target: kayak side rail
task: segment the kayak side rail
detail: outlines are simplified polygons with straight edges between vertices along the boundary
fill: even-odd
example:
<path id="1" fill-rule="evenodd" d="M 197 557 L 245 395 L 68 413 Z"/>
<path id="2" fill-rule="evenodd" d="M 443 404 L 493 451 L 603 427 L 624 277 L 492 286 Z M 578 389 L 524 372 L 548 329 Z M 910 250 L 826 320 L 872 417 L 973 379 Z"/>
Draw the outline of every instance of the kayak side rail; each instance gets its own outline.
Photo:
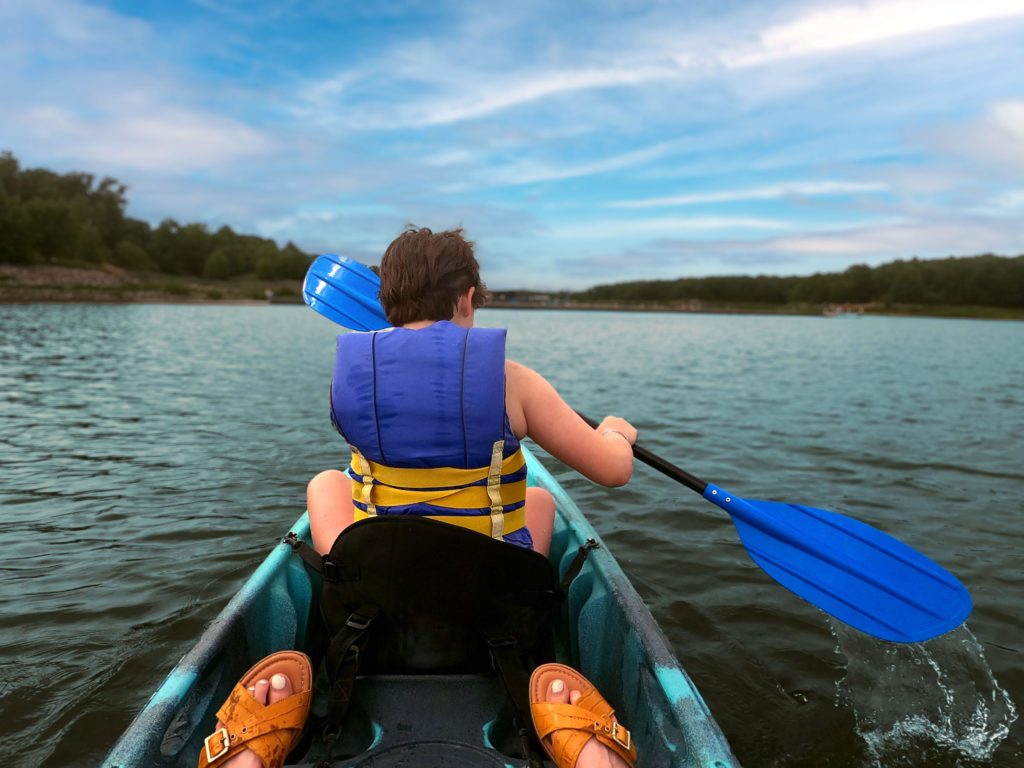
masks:
<path id="1" fill-rule="evenodd" d="M 644 744 L 643 764 L 684 768 L 738 768 L 739 764 L 715 719 L 638 593 L 578 506 L 534 455 L 524 446 L 530 483 L 546 488 L 554 496 L 558 512 L 552 548 L 553 559 L 556 555 L 559 578 L 564 575 L 579 547 L 591 538 L 600 545 L 589 553 L 589 562 L 569 589 L 570 648 L 578 649 L 579 657 L 571 660 L 599 688 L 627 724 L 639 744 Z"/>
<path id="2" fill-rule="evenodd" d="M 198 755 L 204 735 L 213 730 L 217 710 L 253 657 L 260 658 L 274 651 L 301 646 L 308 627 L 312 590 L 310 579 L 288 544 L 278 543 L 214 620 L 207 626 L 198 642 L 181 658 L 105 758 L 103 768 L 131 768 L 135 766 L 173 766 L 181 763 L 183 754 Z M 309 530 L 308 515 L 304 513 L 291 529 L 300 537 L 308 539 Z"/>

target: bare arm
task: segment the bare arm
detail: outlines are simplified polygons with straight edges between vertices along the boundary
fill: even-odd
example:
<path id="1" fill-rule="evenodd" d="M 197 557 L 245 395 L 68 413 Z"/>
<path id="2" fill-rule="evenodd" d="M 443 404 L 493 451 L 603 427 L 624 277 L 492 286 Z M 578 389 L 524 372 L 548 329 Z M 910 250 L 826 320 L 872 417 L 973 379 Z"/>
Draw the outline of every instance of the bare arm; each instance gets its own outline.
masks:
<path id="1" fill-rule="evenodd" d="M 506 361 L 506 406 L 513 430 L 518 436 L 528 435 L 550 454 L 598 484 L 613 487 L 625 485 L 630 479 L 633 468 L 632 444 L 636 439 L 636 430 L 626 420 L 612 416 L 607 417 L 595 430 L 589 427 L 561 397 L 550 383 L 539 374 L 526 366 L 510 361 Z"/>

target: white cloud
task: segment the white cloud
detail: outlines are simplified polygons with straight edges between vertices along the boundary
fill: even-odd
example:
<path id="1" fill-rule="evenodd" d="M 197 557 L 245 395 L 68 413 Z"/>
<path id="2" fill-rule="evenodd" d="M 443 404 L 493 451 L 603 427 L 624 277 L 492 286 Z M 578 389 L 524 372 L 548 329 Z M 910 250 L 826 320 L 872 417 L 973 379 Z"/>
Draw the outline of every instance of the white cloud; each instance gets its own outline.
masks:
<path id="1" fill-rule="evenodd" d="M 562 70 L 519 73 L 512 82 L 493 82 L 469 97 L 431 105 L 421 105 L 406 113 L 404 122 L 411 126 L 424 126 L 443 125 L 480 117 L 555 95 L 585 90 L 642 84 L 678 77 L 681 71 L 677 66 L 649 65 L 596 69 Z"/>
<path id="2" fill-rule="evenodd" d="M 981 215 L 1004 216 L 1019 216 L 1024 213 L 1024 187 L 1005 191 L 990 198 L 980 205 L 974 207 L 972 211 Z"/>
<path id="3" fill-rule="evenodd" d="M 601 251 L 588 253 L 585 245 L 558 259 L 559 271 L 580 288 L 600 283 L 606 275 L 621 279 L 628 272 L 631 279 L 670 279 L 679 277 L 733 274 L 808 274 L 818 271 L 841 271 L 853 263 L 879 264 L 896 259 L 940 257 L 955 255 L 967 256 L 987 252 L 1014 255 L 1023 251 L 1016 222 L 981 217 L 937 215 L 929 219 L 876 221 L 859 226 L 812 232 L 795 232 L 769 236 L 742 238 L 730 233 L 717 239 L 655 237 L 623 249 L 600 245 Z"/>
<path id="4" fill-rule="evenodd" d="M 34 42 L 47 41 L 46 50 L 48 54 L 62 53 L 66 56 L 84 48 L 94 49 L 99 45 L 121 48 L 128 44 L 136 44 L 149 39 L 151 28 L 146 22 L 120 14 L 96 5 L 72 0 L 48 0 L 48 2 L 36 4 L 9 2 L 0 2 L 0 27 L 5 27 L 10 31 L 19 30 L 24 33 L 31 30 Z"/>
<path id="5" fill-rule="evenodd" d="M 989 121 L 996 130 L 1004 134 L 1007 140 L 1013 144 L 1019 155 L 1024 155 L 1020 150 L 1024 150 L 1024 101 L 1016 100 L 1008 100 L 996 104 L 991 111 Z"/>
<path id="6" fill-rule="evenodd" d="M 552 226 L 550 236 L 569 239 L 599 239 L 642 236 L 649 237 L 680 232 L 727 232 L 731 230 L 776 230 L 789 228 L 789 224 L 778 220 L 752 217 L 702 216 L 700 217 L 666 217 L 618 220 L 603 219 L 592 221 Z"/>
<path id="7" fill-rule="evenodd" d="M 934 0 L 897 0 L 893 1 L 841 6 L 825 10 L 816 10 L 788 22 L 770 27 L 760 33 L 758 45 L 749 48 L 739 47 L 726 52 L 721 57 L 724 64 L 731 68 L 748 67 L 805 55 L 830 53 L 861 46 L 998 19 L 1024 15 L 1024 3 L 1019 0 Z"/>
<path id="8" fill-rule="evenodd" d="M 576 165 L 561 166 L 534 162 L 523 162 L 508 166 L 494 168 L 487 171 L 488 181 L 483 185 L 520 185 L 541 182 L 557 181 L 594 175 L 641 165 L 665 156 L 680 148 L 679 142 L 662 142 L 651 146 L 587 163 Z"/>
<path id="9" fill-rule="evenodd" d="M 885 184 L 869 182 L 823 181 L 793 181 L 773 185 L 715 192 L 615 201 L 607 203 L 606 207 L 619 208 L 640 208 L 678 206 L 758 200 L 765 200 L 794 197 L 838 196 L 865 193 L 883 192 L 888 188 Z"/>
<path id="10" fill-rule="evenodd" d="M 567 40 L 557 60 L 573 63 L 548 66 L 509 66 L 492 43 L 490 48 L 470 33 L 468 42 L 446 40 L 442 47 L 428 40 L 409 42 L 382 55 L 381 62 L 358 70 L 345 70 L 302 86 L 295 111 L 321 123 L 341 123 L 353 130 L 367 130 L 445 126 L 475 120 L 548 99 L 604 89 L 671 83 L 694 83 L 721 78 L 722 70 L 756 67 L 808 55 L 827 55 L 1005 18 L 1024 17 L 1024 0 L 893 0 L 810 11 L 782 23 L 754 30 L 749 34 L 733 31 L 710 47 L 691 20 L 669 19 L 656 32 L 627 25 L 617 31 L 614 63 L 593 66 L 594 52 L 584 45 L 572 51 Z M 388 92 L 400 85 L 416 84 L 412 97 L 389 103 L 376 100 L 373 93 Z M 365 102 L 344 99 L 353 83 L 359 81 Z M 734 25 L 738 30 L 749 26 L 750 20 L 738 15 Z M 507 37 L 525 30 L 507 28 L 501 30 Z M 465 61 L 474 61 L 473 69 L 467 69 Z M 533 22 L 518 18 L 520 26 Z M 647 21 L 657 25 L 657 16 Z"/>
<path id="11" fill-rule="evenodd" d="M 967 124 L 940 128 L 932 133 L 934 143 L 940 148 L 954 156 L 966 156 L 982 163 L 991 171 L 1000 175 L 1007 174 L 1017 179 L 1024 168 L 1024 100 L 1008 99 L 993 104 L 983 116 Z"/>
<path id="12" fill-rule="evenodd" d="M 33 137 L 34 148 L 56 157 L 65 157 L 73 151 L 73 159 L 100 168 L 129 168 L 180 174 L 226 167 L 239 159 L 267 153 L 273 145 L 268 137 L 240 122 L 194 108 L 167 106 L 155 103 L 147 97 L 142 105 L 131 99 L 119 109 L 106 111 L 100 116 L 84 117 L 68 109 L 50 105 L 35 106 L 15 116 L 13 121 L 21 126 L 25 134 Z"/>

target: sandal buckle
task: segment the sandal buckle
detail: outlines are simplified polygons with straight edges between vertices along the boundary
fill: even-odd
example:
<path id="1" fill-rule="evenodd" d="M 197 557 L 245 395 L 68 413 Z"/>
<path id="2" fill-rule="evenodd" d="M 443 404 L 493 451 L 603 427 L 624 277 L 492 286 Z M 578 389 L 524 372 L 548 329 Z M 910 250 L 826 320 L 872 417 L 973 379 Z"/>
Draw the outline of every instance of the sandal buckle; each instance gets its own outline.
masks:
<path id="1" fill-rule="evenodd" d="M 630 750 L 631 746 L 631 735 L 629 730 L 619 725 L 617 722 L 613 721 L 612 725 L 611 734 L 612 739 L 626 750 Z M 622 737 L 624 733 L 624 741 Z"/>
<path id="2" fill-rule="evenodd" d="M 226 728 L 223 727 L 204 739 L 204 744 L 208 764 L 226 755 L 230 748 L 230 736 Z M 219 736 L 222 740 L 219 751 L 215 754 L 211 752 L 211 740 Z"/>

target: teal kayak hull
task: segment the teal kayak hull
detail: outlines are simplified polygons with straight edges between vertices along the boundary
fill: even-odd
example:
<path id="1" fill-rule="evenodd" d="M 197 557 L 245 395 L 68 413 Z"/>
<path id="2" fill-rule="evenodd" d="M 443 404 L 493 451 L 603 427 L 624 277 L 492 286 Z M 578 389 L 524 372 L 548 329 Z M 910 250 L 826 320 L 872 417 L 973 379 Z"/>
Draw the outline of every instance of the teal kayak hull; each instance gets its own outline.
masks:
<path id="1" fill-rule="evenodd" d="M 599 543 L 568 592 L 567 621 L 557 632 L 557 660 L 578 668 L 597 685 L 632 732 L 639 751 L 638 765 L 653 768 L 732 768 L 739 766 L 719 726 L 631 583 L 580 510 L 552 476 L 525 448 L 530 484 L 547 488 L 555 496 L 557 513 L 550 557 L 562 577 L 580 547 L 591 538 Z M 259 658 L 282 649 L 304 649 L 309 638 L 317 585 L 288 544 L 276 546 L 160 686 L 102 762 L 108 768 L 195 766 L 203 738 L 214 730 L 215 713 L 241 675 Z M 446 755 L 459 765 L 516 765 L 518 761 L 501 753 L 502 698 L 492 677 L 466 676 L 361 677 L 356 686 L 358 719 L 351 717 L 348 757 L 336 760 L 336 766 L 383 765 L 435 765 Z M 291 530 L 309 540 L 308 515 L 301 516 Z M 317 748 L 314 743 L 305 758 L 314 764 Z M 388 726 L 401 720 L 395 734 Z"/>

